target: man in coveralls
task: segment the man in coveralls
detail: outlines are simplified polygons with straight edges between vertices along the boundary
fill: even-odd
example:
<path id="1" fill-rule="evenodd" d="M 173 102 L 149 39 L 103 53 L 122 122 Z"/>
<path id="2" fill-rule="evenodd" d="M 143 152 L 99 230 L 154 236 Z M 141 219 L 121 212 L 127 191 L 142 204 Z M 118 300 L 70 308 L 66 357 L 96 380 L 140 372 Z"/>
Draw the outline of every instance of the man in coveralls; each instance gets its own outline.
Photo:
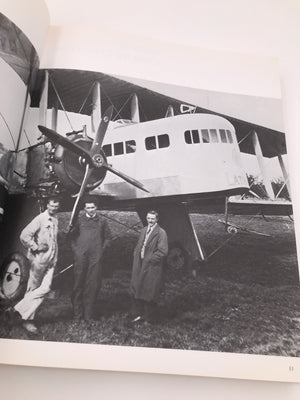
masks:
<path id="1" fill-rule="evenodd" d="M 9 318 L 15 320 L 22 320 L 24 329 L 31 334 L 38 334 L 38 329 L 32 321 L 38 308 L 42 303 L 45 297 L 50 291 L 53 278 L 54 270 L 57 260 L 58 247 L 57 242 L 58 221 L 55 215 L 59 208 L 59 200 L 55 198 L 48 199 L 47 208 L 44 212 L 35 217 L 22 231 L 20 237 L 21 242 L 28 250 L 27 257 L 31 264 L 26 292 L 23 299 L 16 304 L 12 309 L 8 310 Z"/>
<path id="2" fill-rule="evenodd" d="M 72 295 L 73 318 L 79 320 L 83 319 L 87 321 L 95 318 L 94 310 L 98 292 L 101 284 L 103 250 L 107 243 L 109 236 L 109 232 L 106 220 L 100 217 L 97 211 L 96 201 L 92 198 L 87 198 L 84 203 L 84 213 L 80 214 L 77 222 L 71 235 L 73 254 L 74 252 L 74 283 Z"/>

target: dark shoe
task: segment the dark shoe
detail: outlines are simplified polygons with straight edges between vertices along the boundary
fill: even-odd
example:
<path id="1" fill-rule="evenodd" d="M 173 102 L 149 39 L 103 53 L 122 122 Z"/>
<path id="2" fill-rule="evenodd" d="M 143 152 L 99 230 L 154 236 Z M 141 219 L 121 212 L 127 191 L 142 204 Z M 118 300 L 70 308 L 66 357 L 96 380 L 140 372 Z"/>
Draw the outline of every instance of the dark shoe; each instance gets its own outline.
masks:
<path id="1" fill-rule="evenodd" d="M 73 318 L 74 321 L 79 321 L 83 320 L 83 316 L 81 315 L 74 315 Z"/>
<path id="2" fill-rule="evenodd" d="M 154 324 L 158 322 L 159 320 L 159 309 L 156 303 L 152 301 L 145 303 L 145 317 L 146 321 L 152 324 Z"/>
<path id="3" fill-rule="evenodd" d="M 146 319 L 147 323 L 152 324 L 150 325 L 155 325 L 160 323 L 162 321 L 159 318 L 155 317 L 151 316 L 153 317 L 149 317 Z"/>
<path id="4" fill-rule="evenodd" d="M 98 320 L 94 315 L 92 316 L 84 316 L 84 321 L 89 322 L 98 321 Z"/>
<path id="5" fill-rule="evenodd" d="M 133 320 L 134 319 L 139 316 L 141 316 L 144 312 L 144 301 L 139 299 L 131 298 L 131 303 L 129 313 L 129 314 Z"/>
<path id="6" fill-rule="evenodd" d="M 11 307 L 6 310 L 5 309 L 4 315 L 5 319 L 9 325 L 15 325 L 21 322 L 22 321 L 22 317 L 18 311 L 17 311 L 12 307 Z"/>
<path id="7" fill-rule="evenodd" d="M 38 329 L 34 323 L 28 321 L 24 321 L 22 325 L 25 330 L 29 333 L 35 335 L 39 334 L 40 333 Z"/>

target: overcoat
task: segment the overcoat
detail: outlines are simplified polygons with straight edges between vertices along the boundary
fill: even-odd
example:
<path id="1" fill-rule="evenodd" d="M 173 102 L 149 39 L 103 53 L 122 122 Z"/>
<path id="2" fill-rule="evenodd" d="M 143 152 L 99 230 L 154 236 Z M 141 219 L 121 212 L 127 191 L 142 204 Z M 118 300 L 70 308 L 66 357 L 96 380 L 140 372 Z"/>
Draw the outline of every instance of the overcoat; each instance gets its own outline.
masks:
<path id="1" fill-rule="evenodd" d="M 167 255 L 168 251 L 168 241 L 166 232 L 157 224 L 151 232 L 146 244 L 143 259 L 141 257 L 141 251 L 145 238 L 147 230 L 147 227 L 143 228 L 141 232 L 136 246 L 134 252 L 133 267 L 130 287 L 130 291 L 134 298 L 149 301 L 155 301 L 159 295 L 162 285 L 163 271 L 164 259 Z"/>

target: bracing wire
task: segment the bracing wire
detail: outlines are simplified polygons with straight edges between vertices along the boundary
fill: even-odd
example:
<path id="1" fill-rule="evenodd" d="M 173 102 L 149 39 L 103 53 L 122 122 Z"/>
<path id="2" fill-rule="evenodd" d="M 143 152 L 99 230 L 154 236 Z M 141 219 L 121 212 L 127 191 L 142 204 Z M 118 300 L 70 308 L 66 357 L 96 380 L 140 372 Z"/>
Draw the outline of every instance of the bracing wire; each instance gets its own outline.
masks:
<path id="1" fill-rule="evenodd" d="M 29 138 L 25 129 L 24 128 L 24 133 L 26 138 L 29 145 L 30 147 L 31 145 Z"/>
<path id="2" fill-rule="evenodd" d="M 239 230 L 233 234 L 231 234 L 231 236 L 224 241 L 214 250 L 206 257 L 205 261 L 206 261 L 219 251 L 222 248 L 238 234 Z M 243 228 L 247 228 L 254 218 L 261 214 L 259 213 L 256 214 L 251 217 L 253 218 L 250 218 Z"/>
<path id="3" fill-rule="evenodd" d="M 16 152 L 16 144 L 12 133 L 7 122 L 4 117 L 1 111 L 0 110 L 0 114 L 9 132 L 11 139 L 13 143 L 14 149 Z"/>
<path id="4" fill-rule="evenodd" d="M 88 98 L 92 91 L 95 86 L 95 82 L 96 83 L 95 81 L 91 86 L 86 97 L 85 98 L 78 112 L 78 113 L 82 113 L 81 112 L 84 107 L 86 103 Z"/>
<path id="5" fill-rule="evenodd" d="M 74 129 L 68 115 L 66 110 L 64 106 L 60 96 L 55 85 L 53 80 L 50 74 L 49 73 L 49 78 L 51 82 L 53 88 L 57 97 L 57 98 L 68 121 L 72 131 L 74 131 Z"/>

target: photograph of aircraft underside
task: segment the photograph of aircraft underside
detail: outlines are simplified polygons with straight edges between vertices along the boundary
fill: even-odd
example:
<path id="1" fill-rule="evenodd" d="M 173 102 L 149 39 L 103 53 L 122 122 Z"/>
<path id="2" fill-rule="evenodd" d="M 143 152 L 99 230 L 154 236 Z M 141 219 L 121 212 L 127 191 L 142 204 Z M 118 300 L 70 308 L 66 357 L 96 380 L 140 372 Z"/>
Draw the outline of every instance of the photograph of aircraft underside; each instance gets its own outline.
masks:
<path id="1" fill-rule="evenodd" d="M 205 260 L 206 254 L 197 236 L 189 215 L 191 211 L 205 214 L 226 213 L 222 222 L 227 230 L 234 233 L 239 227 L 230 223 L 229 214 L 293 215 L 291 201 L 276 198 L 284 188 L 289 197 L 289 181 L 283 158 L 286 153 L 286 145 L 284 133 L 235 118 L 222 115 L 170 97 L 118 78 L 101 73 L 73 70 L 45 70 L 40 72 L 36 87 L 31 94 L 31 110 L 38 110 L 36 137 L 27 139 L 31 146 L 17 153 L 11 193 L 20 199 L 25 195 L 33 211 L 28 195 L 39 200 L 40 207 L 44 198 L 54 193 L 59 193 L 64 197 L 63 210 L 72 210 L 69 227 L 73 225 L 80 209 L 82 197 L 88 192 L 98 195 L 100 208 L 105 209 L 137 211 L 143 223 L 148 209 L 157 209 L 160 214 L 160 223 L 167 231 L 170 243 L 176 243 L 188 254 L 190 263 Z M 255 155 L 262 175 L 266 195 L 261 199 L 249 186 L 246 170 L 241 157 L 242 152 Z M 283 185 L 275 195 L 269 175 L 264 163 L 264 158 L 277 158 L 284 178 Z M 84 117 L 75 125 L 71 120 L 80 115 Z M 70 127 L 67 132 L 62 120 L 67 121 Z M 32 212 L 22 211 L 30 219 Z M 26 202 L 20 200 L 23 209 Z"/>

